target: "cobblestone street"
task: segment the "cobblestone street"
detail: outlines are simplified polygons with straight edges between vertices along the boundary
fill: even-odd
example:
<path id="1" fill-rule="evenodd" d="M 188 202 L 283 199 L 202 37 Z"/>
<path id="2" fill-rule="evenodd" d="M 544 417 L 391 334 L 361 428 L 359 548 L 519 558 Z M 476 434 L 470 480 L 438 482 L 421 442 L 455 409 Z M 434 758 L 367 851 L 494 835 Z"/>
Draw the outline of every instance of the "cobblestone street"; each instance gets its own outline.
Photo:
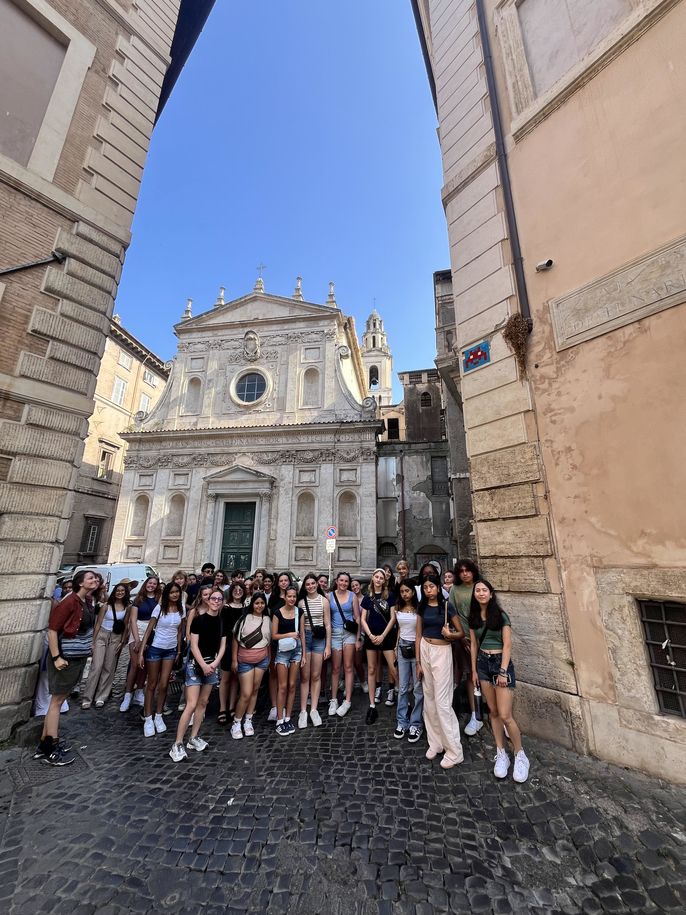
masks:
<path id="1" fill-rule="evenodd" d="M 493 779 L 491 735 L 465 739 L 465 764 L 448 772 L 424 759 L 425 741 L 413 747 L 392 737 L 394 710 L 382 709 L 376 727 L 366 727 L 361 696 L 346 719 L 324 719 L 324 725 L 281 739 L 260 715 L 254 739 L 234 741 L 209 718 L 203 730 L 210 749 L 175 766 L 167 756 L 173 732 L 150 739 L 144 739 L 137 711 L 122 716 L 113 702 L 103 712 L 74 709 L 62 719 L 62 730 L 77 752 L 76 764 L 58 770 L 33 761 L 28 750 L 11 749 L 2 753 L 2 849 L 0 853 L 0 910 L 15 915 L 47 912 L 74 915 L 137 913 L 340 913 L 344 915 L 430 915 L 434 913 L 520 913 L 683 912 L 686 908 L 686 808 L 683 791 L 534 740 L 525 742 L 533 765 L 528 784 Z"/>

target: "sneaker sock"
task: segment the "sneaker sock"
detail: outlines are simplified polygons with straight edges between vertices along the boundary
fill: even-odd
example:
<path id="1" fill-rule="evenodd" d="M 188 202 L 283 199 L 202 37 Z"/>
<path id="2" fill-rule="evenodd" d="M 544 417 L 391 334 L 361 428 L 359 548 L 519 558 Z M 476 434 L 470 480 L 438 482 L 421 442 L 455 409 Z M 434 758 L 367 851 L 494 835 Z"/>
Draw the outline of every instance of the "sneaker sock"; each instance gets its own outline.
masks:
<path id="1" fill-rule="evenodd" d="M 39 745 L 39 749 L 45 753 L 46 755 L 50 755 L 57 746 L 57 741 L 52 737 L 48 735 L 40 741 Z"/>

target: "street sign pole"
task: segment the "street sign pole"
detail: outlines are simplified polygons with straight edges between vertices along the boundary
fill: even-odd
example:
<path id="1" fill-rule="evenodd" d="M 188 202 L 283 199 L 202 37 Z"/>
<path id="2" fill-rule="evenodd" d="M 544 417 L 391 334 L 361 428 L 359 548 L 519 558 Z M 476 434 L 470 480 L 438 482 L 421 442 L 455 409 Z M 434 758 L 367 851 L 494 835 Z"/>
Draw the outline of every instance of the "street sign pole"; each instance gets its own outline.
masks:
<path id="1" fill-rule="evenodd" d="M 328 554 L 329 560 L 328 574 L 329 586 L 331 586 L 333 558 L 333 555 L 335 551 L 337 531 L 336 527 L 332 525 L 325 531 L 326 543 L 326 550 Z"/>

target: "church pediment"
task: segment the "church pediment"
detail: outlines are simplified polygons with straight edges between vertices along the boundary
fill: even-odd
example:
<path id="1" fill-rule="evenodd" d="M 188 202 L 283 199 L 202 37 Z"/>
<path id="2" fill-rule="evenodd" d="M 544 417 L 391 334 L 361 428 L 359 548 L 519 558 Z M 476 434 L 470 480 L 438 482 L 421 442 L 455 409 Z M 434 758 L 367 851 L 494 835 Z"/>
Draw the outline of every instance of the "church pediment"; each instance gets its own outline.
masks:
<path id="1" fill-rule="evenodd" d="M 210 488 L 220 484 L 230 484 L 234 485 L 243 484 L 249 484 L 270 487 L 274 484 L 275 478 L 258 470 L 239 464 L 234 464 L 232 466 L 211 474 L 205 477 L 205 481 Z"/>
<path id="2" fill-rule="evenodd" d="M 300 301 L 289 298 L 254 292 L 248 295 L 215 307 L 195 317 L 176 325 L 176 329 L 182 333 L 210 328 L 217 328 L 229 325 L 234 326 L 244 323 L 254 325 L 262 322 L 315 317 L 321 318 L 337 314 L 337 309 L 322 305 Z"/>

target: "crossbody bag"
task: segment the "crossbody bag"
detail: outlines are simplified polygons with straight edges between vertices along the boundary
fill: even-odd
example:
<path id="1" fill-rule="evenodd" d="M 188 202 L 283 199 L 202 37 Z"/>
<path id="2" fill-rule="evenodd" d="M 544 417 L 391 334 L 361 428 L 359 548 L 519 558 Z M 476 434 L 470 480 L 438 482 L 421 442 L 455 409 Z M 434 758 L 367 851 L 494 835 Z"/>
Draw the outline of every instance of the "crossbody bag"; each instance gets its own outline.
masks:
<path id="1" fill-rule="evenodd" d="M 304 600 L 306 611 L 308 617 L 309 623 L 313 638 L 319 640 L 326 638 L 326 629 L 324 625 L 319 625 L 315 626 L 313 623 L 308 601 L 306 596 Z"/>
<path id="2" fill-rule="evenodd" d="M 243 619 L 238 637 L 238 641 L 241 646 L 247 649 L 251 649 L 255 648 L 258 642 L 262 640 L 263 636 L 262 629 L 262 621 L 260 625 L 246 636 L 243 635 L 245 624 L 247 620 L 247 613 L 243 618 Z"/>
<path id="3" fill-rule="evenodd" d="M 277 646 L 279 651 L 288 652 L 295 650 L 299 644 L 297 639 L 291 636 L 278 640 Z M 295 624 L 295 632 L 298 633 L 298 608 L 296 605 L 295 610 L 295 616 L 294 620 Z M 280 614 L 284 608 L 280 608 L 279 612 Z M 284 619 L 283 615 L 281 618 Z"/>
<path id="4" fill-rule="evenodd" d="M 333 596 L 340 615 L 343 621 L 343 628 L 347 631 L 353 634 L 357 634 L 358 630 L 358 626 L 354 619 L 352 620 L 348 619 L 343 612 L 339 600 L 335 591 L 334 590 Z"/>

